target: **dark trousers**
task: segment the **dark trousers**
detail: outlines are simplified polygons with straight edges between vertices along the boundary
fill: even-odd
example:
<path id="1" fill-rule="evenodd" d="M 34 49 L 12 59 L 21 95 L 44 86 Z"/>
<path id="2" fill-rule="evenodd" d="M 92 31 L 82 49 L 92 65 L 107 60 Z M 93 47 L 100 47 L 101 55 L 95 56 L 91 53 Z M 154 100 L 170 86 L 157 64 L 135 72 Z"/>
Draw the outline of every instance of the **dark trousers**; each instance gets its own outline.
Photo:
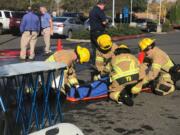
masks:
<path id="1" fill-rule="evenodd" d="M 98 35 L 99 37 L 100 35 L 106 33 L 103 31 L 91 31 L 90 34 L 91 44 L 92 50 L 91 57 L 93 66 L 94 64 L 95 66 L 96 56 L 96 50 L 99 46 L 97 42 Z"/>

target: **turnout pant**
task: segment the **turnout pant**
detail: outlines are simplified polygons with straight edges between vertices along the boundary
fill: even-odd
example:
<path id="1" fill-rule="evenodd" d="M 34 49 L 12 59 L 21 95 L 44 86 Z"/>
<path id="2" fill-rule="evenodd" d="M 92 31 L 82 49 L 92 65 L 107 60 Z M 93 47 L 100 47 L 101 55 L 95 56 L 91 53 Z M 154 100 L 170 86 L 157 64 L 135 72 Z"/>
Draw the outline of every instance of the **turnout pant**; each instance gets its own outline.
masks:
<path id="1" fill-rule="evenodd" d="M 120 97 L 121 92 L 129 85 L 129 86 L 137 83 L 137 81 L 128 82 L 120 85 L 117 81 L 113 81 L 109 88 L 110 90 L 109 97 L 113 100 L 117 102 L 118 102 L 118 100 Z"/>
<path id="2" fill-rule="evenodd" d="M 50 27 L 49 27 L 47 28 L 46 28 L 42 30 L 42 34 L 44 39 L 45 45 L 45 52 L 48 52 L 46 53 L 50 52 L 50 40 L 51 36 Z"/>

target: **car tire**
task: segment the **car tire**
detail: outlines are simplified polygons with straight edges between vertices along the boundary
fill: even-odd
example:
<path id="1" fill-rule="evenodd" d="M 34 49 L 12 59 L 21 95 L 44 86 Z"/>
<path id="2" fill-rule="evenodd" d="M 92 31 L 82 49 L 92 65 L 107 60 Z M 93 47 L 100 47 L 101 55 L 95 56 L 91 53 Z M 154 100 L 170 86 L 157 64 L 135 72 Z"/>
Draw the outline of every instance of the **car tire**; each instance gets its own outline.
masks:
<path id="1" fill-rule="evenodd" d="M 70 40 L 71 39 L 73 35 L 72 32 L 72 30 L 69 30 L 67 36 Z"/>

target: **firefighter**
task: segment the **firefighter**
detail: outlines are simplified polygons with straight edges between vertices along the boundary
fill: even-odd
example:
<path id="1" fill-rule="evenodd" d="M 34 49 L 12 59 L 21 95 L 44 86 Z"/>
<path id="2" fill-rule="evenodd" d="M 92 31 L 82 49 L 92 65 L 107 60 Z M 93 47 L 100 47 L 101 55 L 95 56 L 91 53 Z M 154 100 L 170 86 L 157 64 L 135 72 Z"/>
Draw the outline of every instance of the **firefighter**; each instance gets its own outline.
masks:
<path id="1" fill-rule="evenodd" d="M 49 57 L 46 61 L 49 62 L 54 62 L 65 63 L 67 66 L 67 70 L 65 72 L 64 81 L 64 85 L 68 86 L 69 87 L 73 87 L 77 88 L 79 87 L 79 83 L 77 79 L 74 67 L 74 63 L 77 62 L 81 64 L 86 63 L 84 62 L 89 62 L 90 57 L 90 53 L 88 49 L 86 48 L 80 47 L 82 46 L 77 46 L 75 50 L 63 50 L 55 52 L 54 54 Z M 57 77 L 56 78 L 56 84 L 58 84 L 60 76 L 59 76 Z M 55 88 L 55 84 L 53 81 L 52 86 L 54 88 Z M 65 91 L 62 92 L 66 93 Z"/>
<path id="2" fill-rule="evenodd" d="M 97 69 L 99 73 L 99 74 L 94 77 L 95 80 L 97 80 L 101 78 L 101 76 L 108 74 L 110 70 L 109 67 L 109 63 L 111 59 L 114 54 L 115 49 L 118 47 L 117 45 L 113 43 L 111 37 L 107 34 L 104 34 L 100 35 L 97 39 L 98 49 L 97 47 L 96 53 L 96 57 L 95 64 Z"/>
<path id="3" fill-rule="evenodd" d="M 140 92 L 143 85 L 145 85 L 151 82 L 153 82 L 153 89 L 155 94 L 162 95 L 166 95 L 171 93 L 175 91 L 175 88 L 174 83 L 171 78 L 171 74 L 170 76 L 169 71 L 174 65 L 174 64 L 167 54 L 162 50 L 156 46 L 155 41 L 154 39 L 148 38 L 143 38 L 139 43 L 140 50 L 145 52 L 146 58 L 147 58 L 152 62 L 150 63 L 143 62 L 142 69 L 143 72 L 144 70 L 145 75 L 142 81 L 138 84 L 132 89 L 132 93 L 134 93 L 136 94 Z M 147 69 L 150 68 L 148 72 L 146 74 L 146 69 Z"/>
<path id="4" fill-rule="evenodd" d="M 109 96 L 110 98 L 118 103 L 123 103 L 129 106 L 132 106 L 133 104 L 132 96 L 131 92 L 131 88 L 135 85 L 136 85 L 140 77 L 139 72 L 139 67 L 140 65 L 138 59 L 134 56 L 131 53 L 130 49 L 125 45 L 121 45 L 114 51 L 115 56 L 113 56 L 111 61 L 110 63 L 111 71 L 110 75 L 111 81 L 111 85 L 109 86 L 110 92 Z"/>

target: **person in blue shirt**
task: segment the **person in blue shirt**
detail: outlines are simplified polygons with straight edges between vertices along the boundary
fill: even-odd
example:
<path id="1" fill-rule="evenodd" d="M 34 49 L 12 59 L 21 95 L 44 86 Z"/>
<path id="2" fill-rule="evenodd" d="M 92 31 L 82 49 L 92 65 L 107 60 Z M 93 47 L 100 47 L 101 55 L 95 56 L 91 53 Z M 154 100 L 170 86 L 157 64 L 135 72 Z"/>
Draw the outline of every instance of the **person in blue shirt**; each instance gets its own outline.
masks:
<path id="1" fill-rule="evenodd" d="M 20 49 L 21 47 L 20 55 L 20 59 L 25 60 L 26 58 L 26 51 L 29 44 L 30 46 L 30 54 L 28 58 L 31 60 L 33 60 L 35 57 L 35 48 L 37 40 L 37 37 L 40 30 L 40 21 L 38 17 L 34 12 L 34 10 L 37 8 L 34 6 L 32 6 L 31 10 L 26 14 L 24 15 L 20 25 L 20 31 L 22 34 L 21 40 L 20 43 Z"/>
<path id="2" fill-rule="evenodd" d="M 48 55 L 52 53 L 52 51 L 50 49 L 50 38 L 52 34 L 53 36 L 53 26 L 52 19 L 50 15 L 47 11 L 46 7 L 42 6 L 40 8 L 41 15 L 42 13 L 41 18 L 41 24 L 42 34 L 44 38 L 45 46 L 45 54 L 49 54 Z"/>

